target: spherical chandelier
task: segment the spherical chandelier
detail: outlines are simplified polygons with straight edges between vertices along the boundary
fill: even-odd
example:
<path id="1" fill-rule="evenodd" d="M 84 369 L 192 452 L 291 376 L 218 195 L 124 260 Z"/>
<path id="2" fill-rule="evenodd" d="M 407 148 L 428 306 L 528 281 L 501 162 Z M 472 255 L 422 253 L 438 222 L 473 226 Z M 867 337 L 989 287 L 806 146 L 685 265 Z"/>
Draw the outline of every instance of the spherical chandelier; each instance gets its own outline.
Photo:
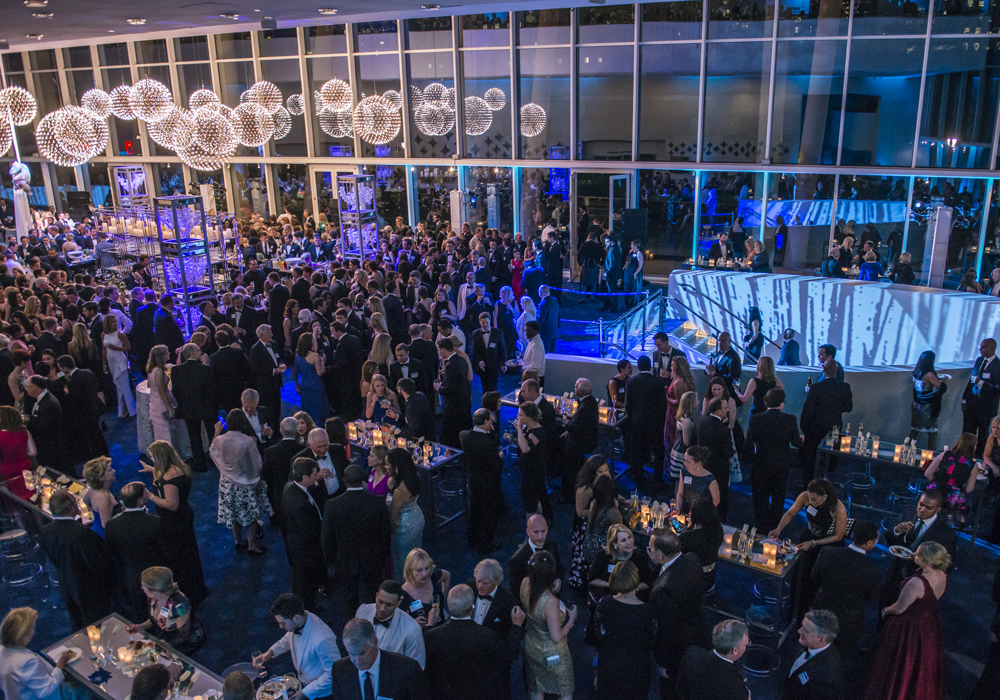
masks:
<path id="1" fill-rule="evenodd" d="M 195 122 L 192 114 L 183 108 L 175 107 L 167 118 L 158 122 L 147 125 L 147 132 L 154 141 L 163 147 L 175 150 L 186 148 L 190 145 L 194 138 Z"/>
<path id="2" fill-rule="evenodd" d="M 534 137 L 539 135 L 544 131 L 547 121 L 547 116 L 545 111 L 542 107 L 535 103 L 528 103 L 520 108 L 520 133 L 526 137 Z"/>
<path id="3" fill-rule="evenodd" d="M 61 116 L 53 122 L 53 134 L 58 144 L 63 151 L 71 156 L 87 160 L 104 150 L 108 136 L 108 130 L 106 122 L 90 111 L 76 106 L 67 106 L 57 110 Z"/>
<path id="4" fill-rule="evenodd" d="M 220 98 L 213 91 L 203 88 L 201 88 L 192 93 L 189 99 L 189 107 L 192 112 L 203 107 L 215 104 L 221 104 Z"/>
<path id="5" fill-rule="evenodd" d="M 487 102 L 482 98 L 475 96 L 469 96 L 464 99 L 463 119 L 465 132 L 469 136 L 476 136 L 484 134 L 490 127 L 492 123 L 492 112 Z"/>
<path id="6" fill-rule="evenodd" d="M 410 89 L 411 109 L 415 111 L 423 103 L 424 99 L 423 92 L 418 87 L 411 85 Z"/>
<path id="7" fill-rule="evenodd" d="M 100 118 L 105 119 L 111 115 L 111 102 L 110 95 L 106 92 L 98 88 L 94 88 L 84 93 L 81 99 L 81 107 L 94 113 Z"/>
<path id="8" fill-rule="evenodd" d="M 445 101 L 451 109 L 456 109 L 456 92 L 454 88 L 446 88 L 445 95 Z"/>
<path id="9" fill-rule="evenodd" d="M 231 150 L 221 153 L 216 153 L 210 152 L 201 147 L 197 142 L 193 141 L 188 147 L 177 151 L 178 155 L 184 164 L 195 170 L 204 171 L 212 171 L 220 169 L 228 163 L 233 151 Z"/>
<path id="10" fill-rule="evenodd" d="M 16 126 L 25 126 L 33 120 L 37 112 L 37 103 L 32 94 L 22 87 L 14 85 L 0 90 L 0 110 L 5 116 L 8 111 Z"/>
<path id="11" fill-rule="evenodd" d="M 317 111 L 321 111 L 325 109 L 329 111 L 335 111 L 351 108 L 353 99 L 351 87 L 348 83 L 339 79 L 335 78 L 325 82 L 318 92 L 317 103 Z"/>
<path id="12" fill-rule="evenodd" d="M 193 144 L 197 145 L 198 149 L 208 154 L 220 155 L 230 153 L 236 149 L 237 141 L 232 121 L 210 106 L 194 111 L 194 125 Z M 191 151 L 191 147 L 182 150 Z"/>
<path id="13" fill-rule="evenodd" d="M 239 104 L 243 104 L 247 103 L 250 99 L 250 88 L 240 93 L 239 100 Z"/>
<path id="14" fill-rule="evenodd" d="M 455 111 L 449 108 L 444 101 L 437 100 L 431 101 L 426 100 L 414 111 L 414 122 L 419 132 L 429 136 L 442 136 L 451 131 L 455 122 Z"/>
<path id="15" fill-rule="evenodd" d="M 261 105 L 255 102 L 248 102 L 238 106 L 234 111 L 235 117 L 233 123 L 237 139 L 241 144 L 251 147 L 260 147 L 269 140 L 274 132 L 275 126 L 272 115 Z"/>
<path id="16" fill-rule="evenodd" d="M 353 121 L 355 130 L 362 140 L 375 145 L 385 144 L 393 140 L 398 134 L 401 127 L 401 117 L 399 112 L 394 109 L 391 102 L 383 96 L 376 95 L 363 98 L 353 110 Z"/>
<path id="17" fill-rule="evenodd" d="M 154 79 L 144 78 L 133 86 L 129 95 L 129 104 L 133 113 L 139 118 L 150 123 L 154 123 L 166 118 L 174 107 L 170 90 L 162 83 Z"/>
<path id="18" fill-rule="evenodd" d="M 0 156 L 5 155 L 12 145 L 13 141 L 11 129 L 9 123 L 0 121 Z"/>
<path id="19" fill-rule="evenodd" d="M 387 90 L 382 96 L 387 99 L 393 107 L 394 110 L 399 111 L 402 107 L 402 97 L 399 91 L 393 90 Z"/>
<path id="20" fill-rule="evenodd" d="M 348 110 L 328 111 L 324 111 L 319 114 L 319 124 L 322 131 L 333 138 L 344 138 L 353 137 L 353 119 L 352 110 Z"/>
<path id="21" fill-rule="evenodd" d="M 442 101 L 446 99 L 447 87 L 440 83 L 436 82 L 428 85 L 423 91 L 423 98 L 424 102 L 437 101 Z"/>
<path id="22" fill-rule="evenodd" d="M 305 108 L 304 98 L 302 94 L 291 94 L 286 101 L 286 110 L 292 115 L 298 116 L 304 114 Z"/>
<path id="23" fill-rule="evenodd" d="M 263 80 L 254 84 L 249 91 L 249 101 L 258 104 L 266 110 L 269 114 L 273 114 L 283 107 L 283 102 L 280 89 L 273 83 L 269 81 Z"/>
<path id="24" fill-rule="evenodd" d="M 284 138 L 290 133 L 292 126 L 292 120 L 291 115 L 285 107 L 280 107 L 272 116 L 274 124 L 273 140 L 279 140 Z"/>
<path id="25" fill-rule="evenodd" d="M 504 108 L 506 104 L 506 96 L 502 89 L 494 87 L 487 90 L 484 95 L 484 99 L 492 111 L 498 111 Z"/>

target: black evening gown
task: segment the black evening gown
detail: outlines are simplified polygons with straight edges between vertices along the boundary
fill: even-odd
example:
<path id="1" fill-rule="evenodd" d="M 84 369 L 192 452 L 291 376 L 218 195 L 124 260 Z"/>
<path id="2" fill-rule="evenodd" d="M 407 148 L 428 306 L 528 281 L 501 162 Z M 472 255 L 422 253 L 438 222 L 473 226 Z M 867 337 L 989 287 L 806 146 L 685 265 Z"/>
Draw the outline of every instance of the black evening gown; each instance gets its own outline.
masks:
<path id="1" fill-rule="evenodd" d="M 182 475 L 153 486 L 153 492 L 160 498 L 164 497 L 164 486 L 170 484 L 178 489 L 180 503 L 178 509 L 174 511 L 157 506 L 156 514 L 162 519 L 166 552 L 176 583 L 195 608 L 204 600 L 208 593 L 194 527 L 194 514 L 188 500 L 192 485 L 192 481 L 190 475 Z"/>
<path id="2" fill-rule="evenodd" d="M 636 605 L 619 602 L 608 594 L 599 601 L 595 615 L 602 631 L 598 654 L 597 697 L 601 700 L 644 700 L 648 697 L 652 663 L 652 651 L 657 627 L 653 607 L 647 603 Z"/>

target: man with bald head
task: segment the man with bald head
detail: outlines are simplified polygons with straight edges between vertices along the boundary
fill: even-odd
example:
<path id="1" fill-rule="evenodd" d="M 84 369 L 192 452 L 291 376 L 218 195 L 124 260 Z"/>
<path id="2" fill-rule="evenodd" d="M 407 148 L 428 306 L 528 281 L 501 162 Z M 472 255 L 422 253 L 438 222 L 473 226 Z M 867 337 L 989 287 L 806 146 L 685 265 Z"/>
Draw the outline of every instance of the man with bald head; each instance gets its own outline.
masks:
<path id="1" fill-rule="evenodd" d="M 980 357 L 976 360 L 970 380 L 963 393 L 963 431 L 978 435 L 976 453 L 977 457 L 982 457 L 987 437 L 990 432 L 989 427 L 993 417 L 997 415 L 1000 402 L 1000 362 L 997 361 L 996 354 L 997 342 L 990 337 L 981 341 L 979 349 Z"/>
<path id="2" fill-rule="evenodd" d="M 598 444 L 599 416 L 598 403 L 593 394 L 590 379 L 580 378 L 575 383 L 574 391 L 578 403 L 576 412 L 566 421 L 563 435 L 565 447 L 563 453 L 562 482 L 561 494 L 564 502 L 570 503 L 575 501 L 576 475 L 587 455 L 597 450 Z"/>
<path id="3" fill-rule="evenodd" d="M 532 514 L 527 520 L 526 534 L 527 538 L 517 549 L 508 564 L 508 577 L 510 581 L 510 590 L 516 599 L 520 599 L 520 593 L 521 583 L 528 574 L 527 568 L 530 557 L 536 552 L 543 549 L 551 554 L 556 564 L 556 582 L 553 588 L 553 593 L 558 593 L 561 587 L 564 570 L 556 541 L 548 539 L 548 525 L 546 519 L 540 514 Z"/>
<path id="4" fill-rule="evenodd" d="M 739 384 L 742 371 L 742 366 L 738 354 L 731 344 L 731 335 L 727 332 L 721 332 L 717 339 L 717 351 L 711 355 L 709 363 L 706 367 L 706 372 L 710 377 L 719 376 L 726 381 L 730 395 L 734 397 L 737 407 L 743 404 L 733 388 Z"/>
<path id="5" fill-rule="evenodd" d="M 838 362 L 830 356 L 823 365 L 824 380 L 814 384 L 807 394 L 800 418 L 800 426 L 804 434 L 803 445 L 800 449 L 800 462 L 803 469 L 803 484 L 807 485 L 813 479 L 818 446 L 834 425 L 839 430 L 843 428 L 843 414 L 853 411 L 853 398 L 850 385 L 837 377 Z M 831 470 L 837 465 L 831 456 Z"/>

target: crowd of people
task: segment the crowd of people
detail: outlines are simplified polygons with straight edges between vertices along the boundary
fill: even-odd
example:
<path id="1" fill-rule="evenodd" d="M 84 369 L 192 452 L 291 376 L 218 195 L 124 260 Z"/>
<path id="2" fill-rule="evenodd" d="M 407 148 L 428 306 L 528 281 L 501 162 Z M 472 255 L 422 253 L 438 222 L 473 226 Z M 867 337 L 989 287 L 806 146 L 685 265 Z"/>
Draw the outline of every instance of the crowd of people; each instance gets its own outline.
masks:
<path id="1" fill-rule="evenodd" d="M 731 517 L 730 483 L 750 469 L 754 527 L 776 539 L 805 517 L 797 543 L 804 578 L 797 596 L 801 652 L 785 670 L 786 698 L 833 698 L 851 688 L 846 669 L 860 663 L 866 605 L 878 601 L 884 622 L 873 646 L 878 671 L 862 685 L 865 699 L 943 698 L 944 645 L 938 606 L 957 545 L 955 529 L 977 454 L 998 474 L 991 455 L 999 435 L 1000 373 L 994 371 L 996 342 L 985 340 L 966 393 L 966 434 L 925 468 L 930 485 L 883 541 L 913 551 L 884 574 L 869 554 L 880 540 L 877 524 L 851 519 L 834 485 L 814 474 L 818 445 L 852 408 L 852 393 L 831 345 L 819 348 L 821 369 L 799 418 L 783 412 L 785 395 L 770 358 L 760 357 L 755 377 L 741 387 L 742 362 L 727 333 L 719 336 L 705 394 L 699 398 L 691 366 L 661 332 L 652 355 L 622 362 L 606 388 L 608 404 L 623 410 L 628 475 L 643 491 L 673 500 L 686 525 L 642 535 L 631 528 L 635 505 L 619 496 L 609 463 L 599 450 L 598 389 L 585 377 L 575 383 L 576 412 L 562 420 L 544 394 L 545 356 L 555 345 L 564 254 L 557 229 L 528 240 L 490 230 L 452 232 L 447 222 L 420 222 L 415 232 L 398 220 L 377 260 L 294 267 L 287 277 L 261 268 L 261 260 L 309 251 L 317 264 L 332 254 L 313 222 L 285 218 L 239 222 L 246 265 L 228 292 L 201 305 L 197 330 L 186 343 L 171 298 L 137 282 L 126 300 L 116 286 L 43 268 L 37 249 L 49 257 L 63 231 L 58 221 L 8 250 L 0 354 L 8 379 L 0 410 L 0 470 L 7 479 L 34 461 L 86 479 L 93 525 L 83 524 L 77 499 L 66 488 L 53 492 L 39 543 L 57 571 L 60 591 L 75 630 L 119 609 L 134 626 L 195 654 L 207 637 L 198 610 L 208 594 L 189 497 L 199 473 L 218 470 L 217 522 L 227 528 L 238 556 L 264 556 L 264 529 L 274 523 L 281 531 L 292 584 L 269 608 L 283 635 L 253 662 L 260 667 L 289 651 L 306 697 L 509 698 L 513 660 L 523 654 L 525 688 L 532 698 L 573 698 L 577 677 L 567 636 L 578 623 L 597 652 L 594 682 L 598 698 L 645 699 L 656 677 L 662 698 L 750 698 L 736 665 L 749 644 L 749 628 L 737 619 L 708 626 L 704 597 L 713 591 L 724 524 L 742 526 Z M 376 444 L 365 454 L 349 440 L 348 422 L 361 418 L 463 450 L 469 477 L 468 546 L 482 557 L 467 576 L 440 569 L 425 549 L 421 475 L 409 451 Z M 64 658 L 53 668 L 26 648 L 34 632 L 35 611 L 18 607 L 0 625 L 0 683 L 7 698 L 48 698 L 64 693 Z M 135 412 L 128 368 L 147 377 L 153 440 L 141 465 L 145 476 L 118 489 L 101 422 L 112 405 L 126 421 Z M 507 441 L 516 447 L 521 503 L 505 503 L 499 383 L 505 372 L 520 374 L 517 415 Z M 933 433 L 935 392 L 943 391 L 930 355 L 914 368 L 913 430 Z M 525 515 L 525 538 L 505 566 L 495 559 L 497 526 L 504 507 Z M 132 700 L 161 700 L 170 679 L 151 666 L 136 676 Z M 321 615 L 320 598 L 332 596 L 351 618 L 338 634 Z M 785 509 L 792 446 L 797 447 L 804 481 L 790 508 Z M 554 504 L 573 508 L 572 537 L 561 543 L 554 533 Z M 284 410 L 281 388 L 291 380 L 303 410 Z M 977 697 L 987 697 L 999 657 L 995 649 Z M 226 678 L 230 700 L 243 700 L 244 681 Z M 745 430 L 736 414 L 743 402 L 752 404 Z M 181 459 L 179 437 L 186 434 L 192 458 Z M 475 377 L 483 391 L 480 408 L 472 402 Z"/>

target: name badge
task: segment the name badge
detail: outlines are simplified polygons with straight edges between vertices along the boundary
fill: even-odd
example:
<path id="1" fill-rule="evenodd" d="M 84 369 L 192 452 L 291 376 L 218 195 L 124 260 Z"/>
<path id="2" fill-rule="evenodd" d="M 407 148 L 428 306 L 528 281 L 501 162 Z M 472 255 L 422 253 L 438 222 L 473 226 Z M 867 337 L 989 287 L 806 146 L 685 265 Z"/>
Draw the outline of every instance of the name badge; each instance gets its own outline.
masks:
<path id="1" fill-rule="evenodd" d="M 685 476 L 684 479 L 684 484 L 692 484 L 692 477 L 688 476 Z"/>
<path id="2" fill-rule="evenodd" d="M 165 620 L 169 619 L 170 615 L 168 607 L 161 607 L 161 609 L 159 612 L 159 617 Z"/>
<path id="3" fill-rule="evenodd" d="M 496 348 L 496 342 L 491 342 L 489 346 L 491 348 Z M 987 375 L 986 375 L 987 377 L 989 376 Z"/>
<path id="4" fill-rule="evenodd" d="M 374 472 L 372 472 L 369 477 L 368 482 L 368 483 L 372 483 L 374 479 Z"/>
<path id="5" fill-rule="evenodd" d="M 798 678 L 801 684 L 804 685 L 809 681 L 809 678 L 807 672 L 803 672 L 798 675 Z"/>
<path id="6" fill-rule="evenodd" d="M 987 372 L 982 375 L 983 377 L 983 379 L 989 379 L 990 377 L 990 373 Z"/>
<path id="7" fill-rule="evenodd" d="M 813 516 L 817 515 L 818 512 L 816 508 L 810 505 L 811 506 L 808 506 L 806 510 L 809 515 Z"/>
<path id="8" fill-rule="evenodd" d="M 386 505 L 391 504 L 392 500 L 392 494 L 391 492 L 386 495 Z"/>
<path id="9" fill-rule="evenodd" d="M 409 609 L 411 613 L 418 612 L 423 609 L 423 603 L 419 600 L 415 600 L 410 604 Z"/>
<path id="10" fill-rule="evenodd" d="M 608 567 L 608 573 L 612 573 L 615 567 L 615 564 L 609 564 Z"/>
<path id="11" fill-rule="evenodd" d="M 414 372 L 410 374 L 410 378 L 416 378 L 419 376 L 417 372 Z"/>

